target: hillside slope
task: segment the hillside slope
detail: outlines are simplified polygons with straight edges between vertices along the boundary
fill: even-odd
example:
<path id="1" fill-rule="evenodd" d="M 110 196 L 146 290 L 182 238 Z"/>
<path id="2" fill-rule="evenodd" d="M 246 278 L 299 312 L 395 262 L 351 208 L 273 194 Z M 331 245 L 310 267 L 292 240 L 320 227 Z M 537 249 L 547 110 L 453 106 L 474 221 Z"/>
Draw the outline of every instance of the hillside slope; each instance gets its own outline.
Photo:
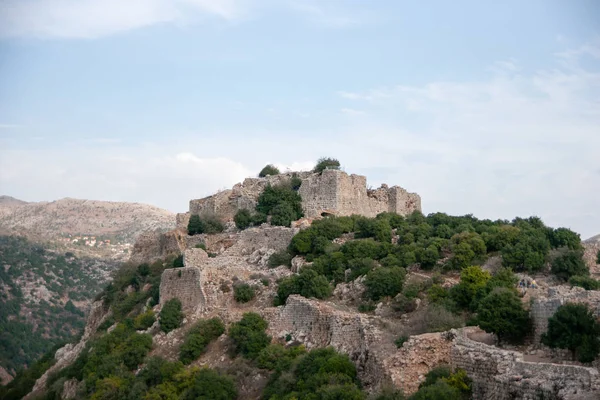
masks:
<path id="1" fill-rule="evenodd" d="M 142 232 L 148 230 L 167 230 L 173 228 L 175 223 L 175 214 L 151 205 L 136 203 L 99 201 L 67 198 L 51 202 L 29 203 L 19 203 L 19 200 L 4 197 L 0 203 L 0 232 L 7 234 L 14 234 L 31 235 L 46 239 L 54 238 L 58 235 L 75 235 L 79 234 L 112 236 L 120 240 L 131 242 Z"/>

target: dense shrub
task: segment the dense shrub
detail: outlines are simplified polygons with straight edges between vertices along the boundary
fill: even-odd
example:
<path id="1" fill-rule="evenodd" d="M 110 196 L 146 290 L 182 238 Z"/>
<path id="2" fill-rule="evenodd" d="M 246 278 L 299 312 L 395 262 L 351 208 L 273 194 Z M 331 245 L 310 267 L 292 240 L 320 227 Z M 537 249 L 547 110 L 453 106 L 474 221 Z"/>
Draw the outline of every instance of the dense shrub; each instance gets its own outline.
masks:
<path id="1" fill-rule="evenodd" d="M 456 303 L 460 307 L 464 309 L 475 309 L 477 305 L 472 303 L 477 297 L 479 292 L 485 289 L 486 286 L 491 277 L 490 273 L 482 269 L 478 266 L 471 266 L 462 270 L 459 284 L 452 287 L 450 291 L 450 296 Z"/>
<path id="2" fill-rule="evenodd" d="M 409 336 L 405 335 L 401 335 L 394 341 L 395 345 L 399 348 L 401 348 L 405 342 L 409 340 Z"/>
<path id="3" fill-rule="evenodd" d="M 291 261 L 293 257 L 287 250 L 282 250 L 272 254 L 269 258 L 268 263 L 268 267 L 275 268 L 282 265 L 286 266 L 291 267 Z"/>
<path id="4" fill-rule="evenodd" d="M 149 328 L 154 324 L 155 320 L 156 320 L 155 315 L 152 309 L 150 309 L 146 311 L 147 312 L 141 314 L 136 317 L 134 321 L 134 325 L 135 329 L 140 330 L 144 330 Z"/>
<path id="5" fill-rule="evenodd" d="M 550 249 L 550 243 L 543 230 L 526 229 L 526 230 L 521 229 L 517 238 L 514 244 L 505 246 L 502 250 L 502 260 L 503 266 L 511 268 L 516 271 L 523 271 L 534 272 L 540 270 L 544 267 L 545 259 Z"/>
<path id="6" fill-rule="evenodd" d="M 290 368 L 294 360 L 299 356 L 306 353 L 304 346 L 294 346 L 287 348 L 279 344 L 271 344 L 261 350 L 256 360 L 257 366 L 260 368 L 281 372 Z"/>
<path id="7" fill-rule="evenodd" d="M 332 288 L 327 280 L 323 275 L 319 275 L 315 270 L 307 267 L 301 269 L 301 272 L 297 275 L 282 279 L 279 283 L 275 305 L 283 305 L 287 299 L 291 294 L 299 294 L 307 298 L 314 297 L 320 299 L 324 299 L 330 296 L 332 292 Z"/>
<path id="8" fill-rule="evenodd" d="M 403 268 L 397 267 L 382 267 L 371 270 L 367 274 L 364 283 L 366 287 L 366 293 L 369 298 L 376 301 L 383 297 L 390 296 L 394 296 L 402 291 L 406 272 Z"/>
<path id="9" fill-rule="evenodd" d="M 182 305 L 180 299 L 174 298 L 169 300 L 164 304 L 160 313 L 160 326 L 162 331 L 166 333 L 171 331 L 180 327 L 184 317 L 182 310 Z"/>
<path id="10" fill-rule="evenodd" d="M 543 334 L 541 339 L 542 343 L 552 348 L 559 348 L 571 350 L 574 359 L 576 358 L 581 362 L 590 362 L 594 360 L 600 352 L 600 324 L 596 319 L 593 312 L 584 304 L 567 303 L 567 304 L 560 306 L 556 313 L 548 319 L 548 328 L 547 332 Z"/>
<path id="11" fill-rule="evenodd" d="M 268 325 L 266 321 L 257 313 L 250 312 L 244 314 L 241 320 L 232 324 L 229 330 L 229 337 L 233 340 L 236 352 L 241 354 L 248 359 L 255 359 L 263 349 L 270 344 L 271 338 L 265 332 Z"/>
<path id="12" fill-rule="evenodd" d="M 582 249 L 581 239 L 579 234 L 567 228 L 558 228 L 550 231 L 549 238 L 552 248 L 557 248 L 566 247 L 572 250 L 578 250 Z"/>
<path id="13" fill-rule="evenodd" d="M 572 286 L 576 286 L 584 288 L 586 290 L 600 290 L 600 281 L 599 281 L 588 276 L 572 276 L 569 278 L 569 282 Z"/>
<path id="14" fill-rule="evenodd" d="M 277 226 L 290 227 L 292 221 L 299 219 L 301 214 L 298 214 L 290 203 L 285 202 L 277 205 L 271 211 L 271 224 Z"/>
<path id="15" fill-rule="evenodd" d="M 340 163 L 337 159 L 324 157 L 319 159 L 318 159 L 317 163 L 313 169 L 314 174 L 315 173 L 321 173 L 323 170 L 328 169 L 339 169 L 340 167 Z"/>
<path id="16" fill-rule="evenodd" d="M 532 323 L 528 312 L 523 307 L 523 303 L 514 290 L 503 288 L 496 288 L 486 297 L 481 301 L 478 308 L 477 321 L 480 327 L 487 332 L 494 333 L 497 335 L 499 341 L 507 341 L 511 343 L 522 343 L 526 336 L 531 331 Z"/>
<path id="17" fill-rule="evenodd" d="M 226 228 L 216 215 L 206 215 L 201 217 L 198 215 L 191 215 L 188 225 L 188 235 L 205 234 L 211 234 L 223 232 Z"/>
<path id="18" fill-rule="evenodd" d="M 234 286 L 234 299 L 239 303 L 245 303 L 251 301 L 255 296 L 255 288 L 247 283 L 241 283 L 243 284 L 238 284 Z"/>
<path id="19" fill-rule="evenodd" d="M 260 171 L 258 176 L 261 177 L 265 177 L 269 175 L 273 176 L 281 174 L 278 168 L 271 164 L 268 164 Z"/>
<path id="20" fill-rule="evenodd" d="M 180 268 L 184 267 L 184 256 L 182 255 L 178 255 L 173 261 L 173 265 L 172 263 L 173 268 Z"/>
<path id="21" fill-rule="evenodd" d="M 234 217 L 234 221 L 237 228 L 243 230 L 251 226 L 252 222 L 252 215 L 250 211 L 246 209 L 241 209 L 236 212 L 236 213 Z"/>
<path id="22" fill-rule="evenodd" d="M 599 264 L 600 264 L 600 250 L 598 250 L 596 257 L 596 263 Z"/>
<path id="23" fill-rule="evenodd" d="M 181 345 L 179 359 L 185 364 L 189 364 L 196 359 L 203 353 L 210 342 L 216 339 L 225 332 L 225 327 L 221 319 L 216 317 L 206 320 L 198 321 L 189 331 L 186 336 L 183 344 Z"/>
<path id="24" fill-rule="evenodd" d="M 413 400 L 450 400 L 471 399 L 471 380 L 467 375 L 465 371 L 460 369 L 453 373 L 449 367 L 445 366 L 439 366 L 427 373 L 425 381 L 419 386 L 419 390 L 408 399 Z"/>
<path id="25" fill-rule="evenodd" d="M 217 372 L 208 368 L 203 368 L 196 373 L 192 382 L 193 382 L 190 388 L 186 390 L 184 394 L 181 398 L 185 400 L 235 400 L 238 396 L 237 388 L 233 379 L 229 376 Z M 166 397 L 158 397 L 162 398 Z"/>
<path id="26" fill-rule="evenodd" d="M 564 249 L 554 258 L 551 264 L 551 272 L 564 281 L 568 281 L 571 276 L 585 276 L 589 275 L 589 271 L 583 259 L 583 252 L 580 250 L 574 250 Z"/>
<path id="27" fill-rule="evenodd" d="M 256 211 L 261 214 L 272 216 L 271 222 L 273 225 L 290 226 L 291 221 L 295 221 L 303 216 L 302 207 L 302 200 L 299 194 L 288 185 L 285 184 L 275 185 L 276 186 L 267 185 L 257 200 Z"/>
<path id="28" fill-rule="evenodd" d="M 430 305 L 427 309 L 424 316 L 424 321 L 428 332 L 443 332 L 452 329 L 456 329 L 464 326 L 464 322 L 462 318 L 443 307 L 438 305 Z"/>
<path id="29" fill-rule="evenodd" d="M 289 399 L 293 398 L 302 399 L 332 399 L 364 400 L 365 396 L 360 389 L 355 366 L 346 355 L 339 354 L 331 348 L 316 349 L 300 357 L 296 362 L 292 363 L 290 370 L 285 372 L 276 372 L 267 386 L 263 394 L 263 398 L 273 400 Z"/>

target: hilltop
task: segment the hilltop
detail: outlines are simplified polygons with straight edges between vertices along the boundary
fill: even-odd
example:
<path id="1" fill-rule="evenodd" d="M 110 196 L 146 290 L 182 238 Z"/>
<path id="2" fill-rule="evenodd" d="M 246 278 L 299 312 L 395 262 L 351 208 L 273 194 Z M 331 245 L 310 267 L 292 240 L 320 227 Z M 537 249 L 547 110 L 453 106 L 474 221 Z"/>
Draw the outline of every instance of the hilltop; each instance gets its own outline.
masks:
<path id="1" fill-rule="evenodd" d="M 51 239 L 67 235 L 100 235 L 114 237 L 122 241 L 133 241 L 141 232 L 149 230 L 168 230 L 174 226 L 174 214 L 154 206 L 138 203 L 116 202 L 66 198 L 50 202 L 28 203 L 12 198 L 4 196 L 0 202 L 0 233 L 14 235 L 32 236 L 44 239 Z"/>
<path id="2" fill-rule="evenodd" d="M 600 327 L 593 314 L 600 304 L 600 282 L 590 276 L 590 264 L 584 264 L 581 237 L 570 229 L 548 227 L 538 217 L 483 221 L 471 215 L 453 216 L 440 212 L 423 215 L 419 196 L 396 186 L 368 190 L 365 178 L 332 168 L 312 172 L 281 174 L 269 165 L 269 174 L 246 180 L 227 191 L 190 202 L 190 211 L 177 215 L 177 227 L 169 232 L 142 234 L 130 259 L 93 303 L 83 337 L 45 356 L 4 390 L 8 398 L 56 398 L 283 399 L 475 399 L 596 399 L 600 393 L 599 363 Z M 580 336 L 574 345 L 565 346 L 563 337 Z M 572 333 L 572 326 L 590 327 Z M 559 318 L 575 319 L 568 324 Z"/>

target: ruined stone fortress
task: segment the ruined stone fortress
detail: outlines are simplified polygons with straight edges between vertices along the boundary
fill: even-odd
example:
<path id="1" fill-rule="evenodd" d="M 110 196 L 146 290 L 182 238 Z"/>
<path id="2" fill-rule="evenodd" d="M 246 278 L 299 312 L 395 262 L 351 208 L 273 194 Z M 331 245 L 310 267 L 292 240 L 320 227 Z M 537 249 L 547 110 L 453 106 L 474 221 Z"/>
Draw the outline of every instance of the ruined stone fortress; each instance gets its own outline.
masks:
<path id="1" fill-rule="evenodd" d="M 340 170 L 328 169 L 319 174 L 307 172 L 288 173 L 262 178 L 246 178 L 243 183 L 236 184 L 232 189 L 222 191 L 214 195 L 201 199 L 190 201 L 189 212 L 177 215 L 177 227 L 186 228 L 190 215 L 214 214 L 226 221 L 232 220 L 236 212 L 241 209 L 254 209 L 259 196 L 267 185 L 275 185 L 290 179 L 294 175 L 303 180 L 298 192 L 302 198 L 303 211 L 306 218 L 312 218 L 319 217 L 325 214 L 329 215 L 346 216 L 354 214 L 373 217 L 382 212 L 393 212 L 403 215 L 409 214 L 416 210 L 421 210 L 421 200 L 419 195 L 415 193 L 410 193 L 398 186 L 389 187 L 385 184 L 374 190 L 367 189 L 366 176 L 350 175 Z"/>
<path id="2" fill-rule="evenodd" d="M 494 337 L 472 327 L 438 333 L 429 333 L 411 336 L 399 349 L 394 343 L 397 336 L 392 329 L 403 322 L 378 315 L 360 313 L 336 301 L 323 301 L 291 295 L 284 306 L 272 307 L 278 280 L 294 273 L 288 267 L 268 268 L 268 259 L 274 253 L 288 247 L 292 237 L 301 229 L 263 225 L 238 232 L 234 228 L 220 234 L 187 236 L 185 229 L 190 215 L 212 213 L 229 222 L 240 208 L 253 209 L 264 186 L 292 178 L 290 173 L 264 178 L 249 178 L 234 187 L 203 199 L 190 201 L 189 213 L 178 215 L 178 229 L 164 234 L 150 233 L 139 237 L 132 255 L 132 262 L 150 261 L 172 253 L 184 254 L 184 268 L 165 269 L 161 277 L 158 311 L 168 299 L 179 298 L 186 315 L 183 331 L 200 318 L 220 317 L 227 323 L 239 320 L 244 312 L 257 311 L 269 322 L 268 333 L 279 343 L 301 342 L 309 349 L 330 346 L 348 355 L 356 365 L 360 378 L 367 390 L 376 391 L 390 385 L 402 389 L 407 396 L 416 392 L 428 371 L 442 364 L 464 369 L 472 380 L 473 398 L 489 400 L 530 399 L 559 400 L 585 400 L 600 399 L 600 376 L 598 369 L 579 365 L 556 364 L 526 361 L 524 353 L 500 349 L 492 345 Z M 407 214 L 420 209 L 420 197 L 397 186 L 368 190 L 365 177 L 347 174 L 336 170 L 325 170 L 322 174 L 298 173 L 303 182 L 299 190 L 306 218 L 317 218 L 323 215 L 348 215 L 357 214 L 372 216 L 385 211 Z M 576 288 L 554 287 L 540 293 L 531 303 L 531 313 L 534 321 L 536 342 L 547 327 L 547 319 L 566 301 L 590 303 L 600 315 L 600 293 Z M 176 354 L 182 335 L 179 329 L 168 334 L 156 333 L 153 337 L 155 347 L 167 354 Z M 256 298 L 249 303 L 239 304 L 234 301 L 232 290 L 236 282 L 244 282 L 256 287 Z M 56 364 L 63 366 L 73 361 L 87 339 L 85 335 L 81 342 Z M 87 327 L 96 326 L 107 317 L 107 313 L 91 316 Z M 37 382 L 36 387 L 41 387 L 56 368 L 52 368 Z M 302 266 L 303 260 L 296 258 L 291 261 L 296 270 Z M 208 250 L 194 247 L 200 243 Z"/>

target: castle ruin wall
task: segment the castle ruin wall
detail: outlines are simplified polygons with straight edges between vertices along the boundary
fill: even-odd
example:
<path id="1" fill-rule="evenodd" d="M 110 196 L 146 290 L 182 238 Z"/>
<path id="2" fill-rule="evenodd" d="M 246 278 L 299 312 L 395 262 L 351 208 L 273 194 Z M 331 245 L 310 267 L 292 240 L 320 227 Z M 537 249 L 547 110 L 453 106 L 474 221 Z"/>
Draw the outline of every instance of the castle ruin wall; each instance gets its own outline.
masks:
<path id="1" fill-rule="evenodd" d="M 196 267 L 184 267 L 178 268 L 167 269 L 162 273 L 159 294 L 160 303 L 161 307 L 169 300 L 176 298 L 180 300 L 182 304 L 182 309 L 186 314 L 195 312 L 204 308 L 206 304 L 206 302 L 202 286 L 202 272 L 200 268 Z"/>

